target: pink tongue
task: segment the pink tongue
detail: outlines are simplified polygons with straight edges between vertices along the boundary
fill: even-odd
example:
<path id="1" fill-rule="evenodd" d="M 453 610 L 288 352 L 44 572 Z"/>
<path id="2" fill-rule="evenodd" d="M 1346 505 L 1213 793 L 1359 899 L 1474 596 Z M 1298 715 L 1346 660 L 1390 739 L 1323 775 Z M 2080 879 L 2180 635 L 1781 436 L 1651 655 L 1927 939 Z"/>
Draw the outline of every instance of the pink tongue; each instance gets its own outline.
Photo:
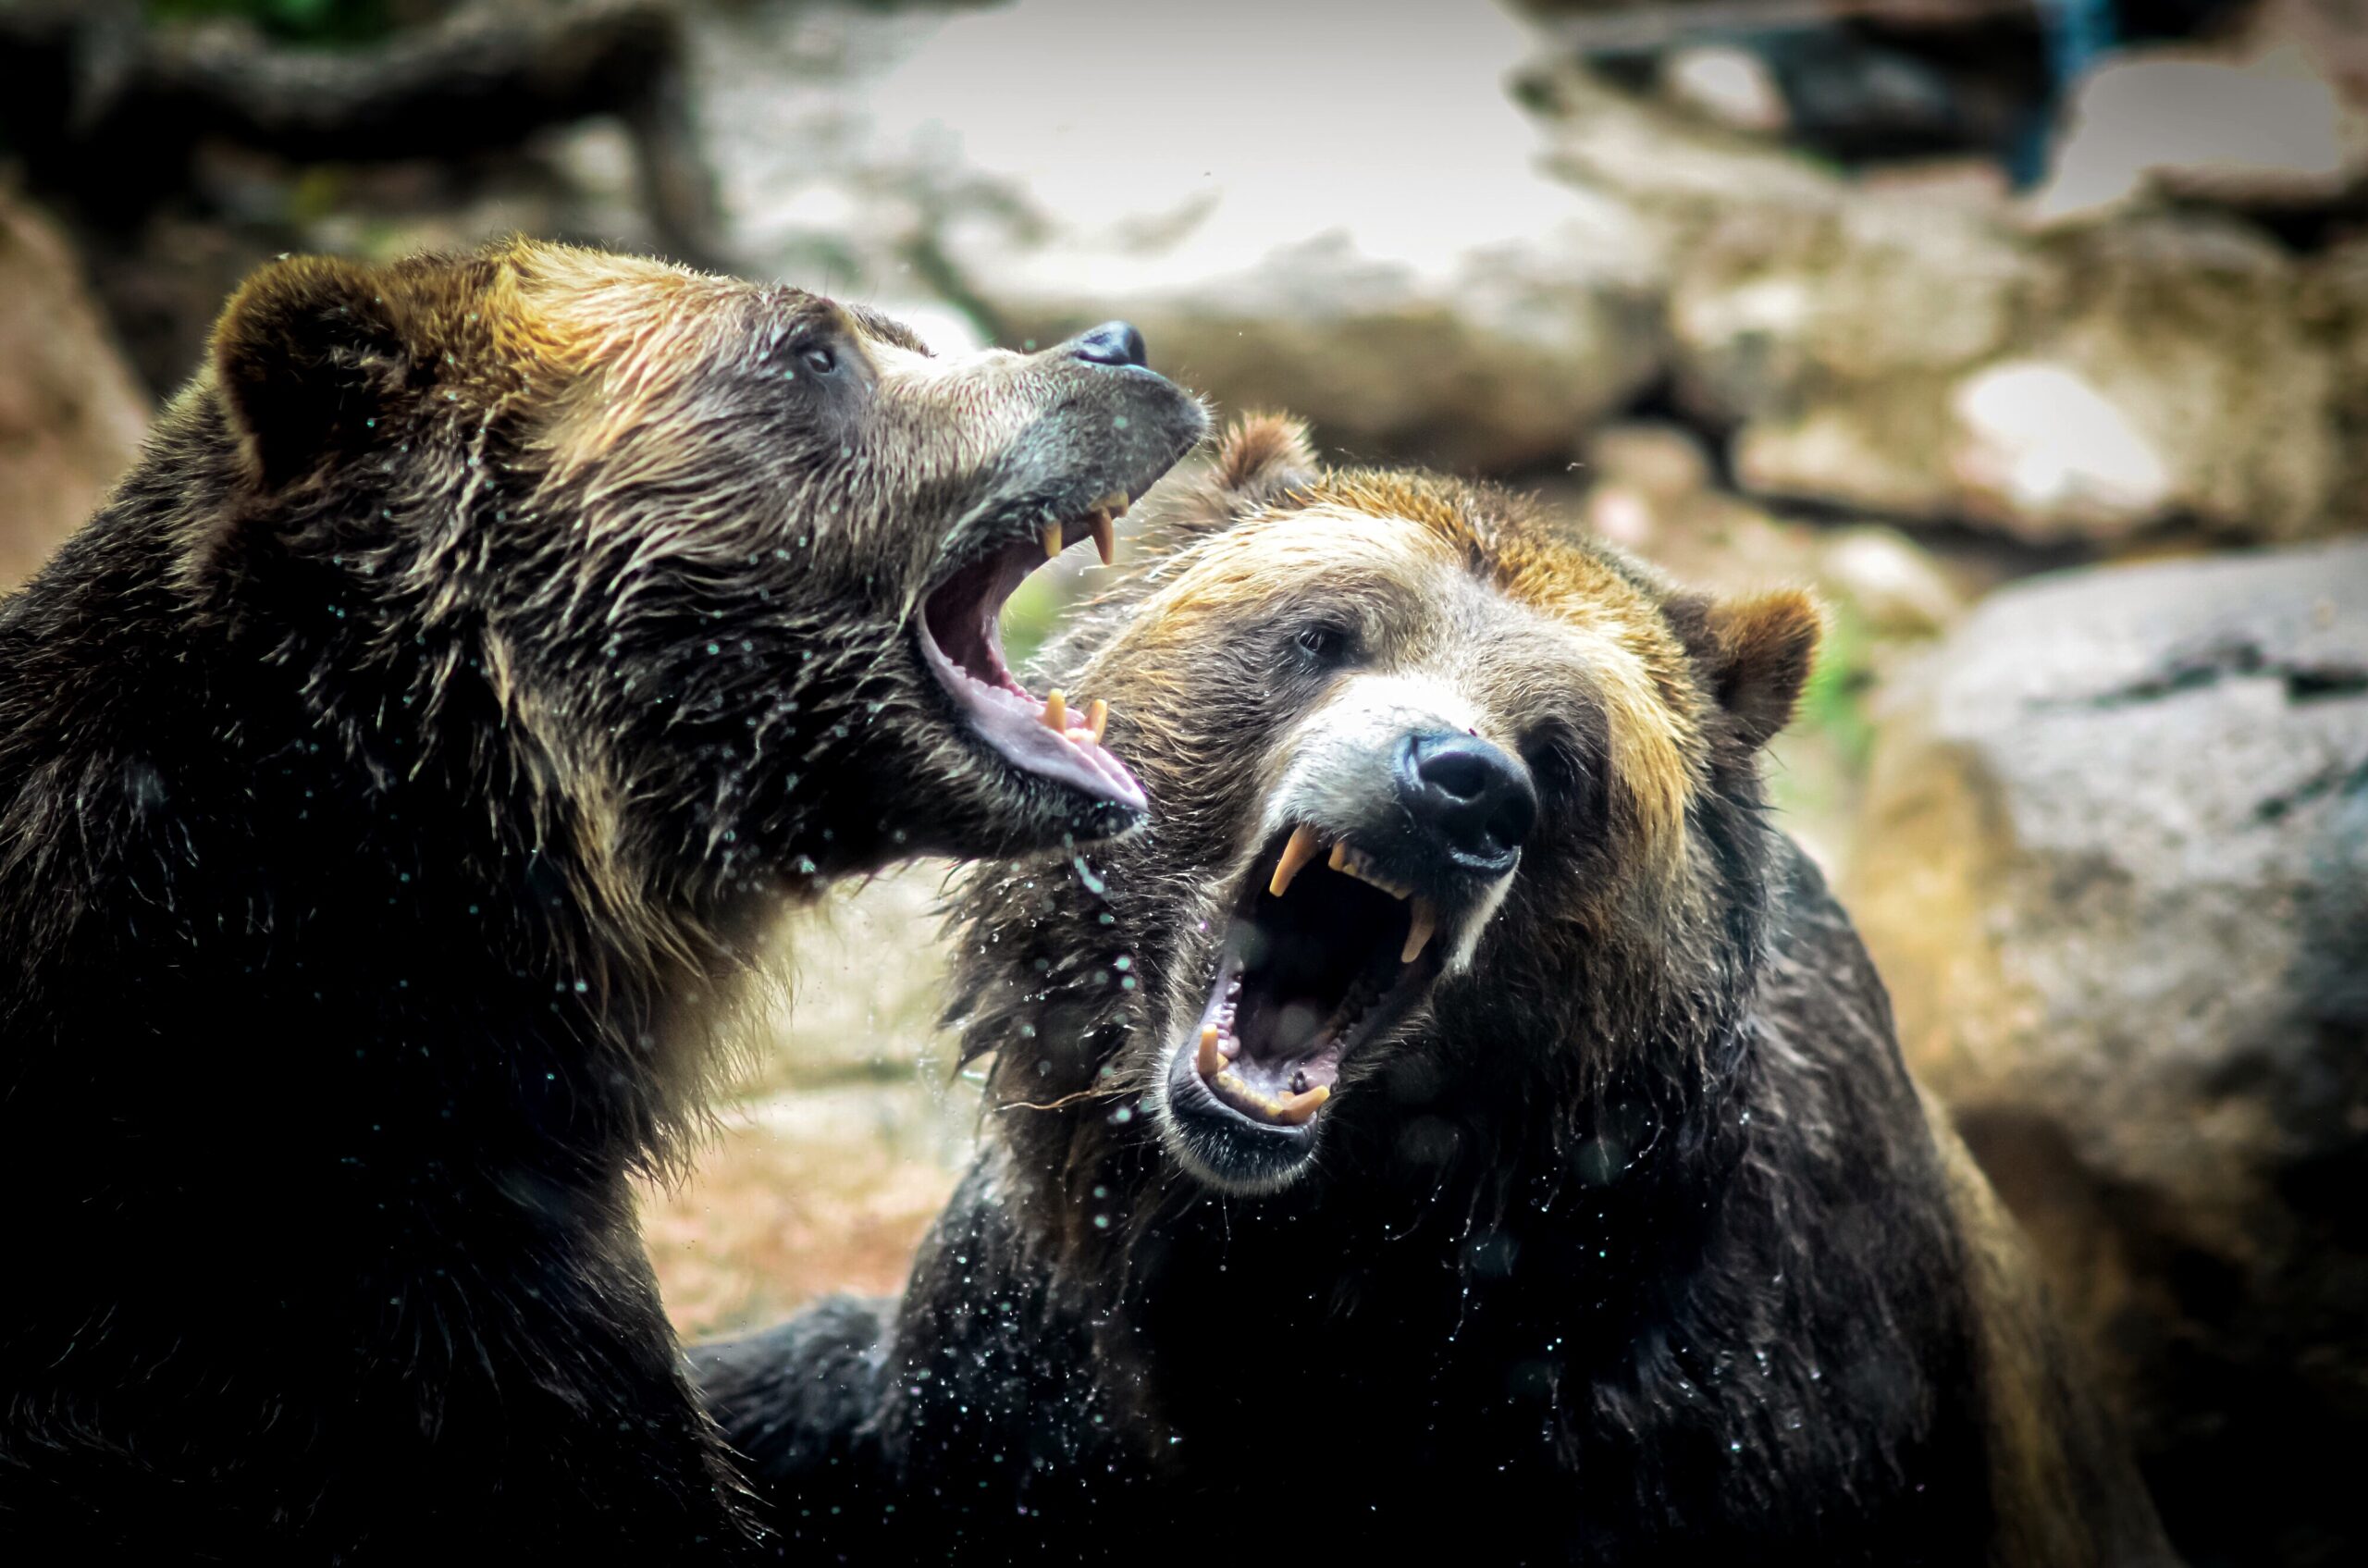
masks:
<path id="1" fill-rule="evenodd" d="M 919 641 L 933 673 L 964 711 L 974 731 L 1001 756 L 1023 771 L 1069 785 L 1095 798 L 1107 800 L 1140 810 L 1148 806 L 1139 783 L 1122 762 L 1092 740 L 1086 725 L 1072 721 L 1060 735 L 1042 722 L 1042 705 L 1015 690 L 980 682 L 953 662 L 925 630 Z"/>

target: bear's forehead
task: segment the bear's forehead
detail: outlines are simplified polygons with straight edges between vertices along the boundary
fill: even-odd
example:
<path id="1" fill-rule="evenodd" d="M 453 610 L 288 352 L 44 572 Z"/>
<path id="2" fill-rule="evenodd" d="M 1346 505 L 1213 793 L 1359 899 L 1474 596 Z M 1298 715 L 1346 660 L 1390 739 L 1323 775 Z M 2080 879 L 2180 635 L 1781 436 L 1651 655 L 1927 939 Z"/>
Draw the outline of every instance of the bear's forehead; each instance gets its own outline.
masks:
<path id="1" fill-rule="evenodd" d="M 1530 511 L 1507 499 L 1437 485 L 1413 475 L 1329 475 L 1298 493 L 1292 505 L 1269 511 L 1215 538 L 1197 575 L 1205 586 L 1280 593 L 1309 582 L 1389 591 L 1471 611 L 1479 589 L 1514 620 L 1540 628 L 1554 622 L 1659 655 L 1675 645 L 1653 578 L 1637 567 L 1569 539 Z"/>
<path id="2" fill-rule="evenodd" d="M 606 359 L 635 350 L 677 354 L 700 338 L 724 338 L 808 319 L 835 321 L 877 344 L 922 355 L 930 354 L 926 342 L 894 318 L 864 305 L 841 302 L 787 284 L 762 284 L 697 272 L 671 263 L 524 241 L 503 253 L 500 259 L 515 290 L 509 301 L 467 301 L 471 304 L 507 305 L 524 337 L 560 359 Z"/>
<path id="3" fill-rule="evenodd" d="M 1298 492 L 1290 505 L 1264 512 L 1209 539 L 1146 608 L 1134 634 L 1176 649 L 1227 644 L 1211 631 L 1245 614 L 1290 613 L 1310 592 L 1363 599 L 1383 624 L 1405 627 L 1411 640 L 1392 652 L 1505 694 L 1510 721 L 1526 708 L 1553 706 L 1547 695 L 1585 691 L 1607 727 L 1623 791 L 1646 842 L 1665 848 L 1679 842 L 1684 801 L 1695 772 L 1699 698 L 1686 659 L 1647 573 L 1557 536 L 1551 525 L 1511 502 L 1494 510 L 1486 497 L 1466 504 L 1458 491 L 1378 477 L 1329 475 Z"/>

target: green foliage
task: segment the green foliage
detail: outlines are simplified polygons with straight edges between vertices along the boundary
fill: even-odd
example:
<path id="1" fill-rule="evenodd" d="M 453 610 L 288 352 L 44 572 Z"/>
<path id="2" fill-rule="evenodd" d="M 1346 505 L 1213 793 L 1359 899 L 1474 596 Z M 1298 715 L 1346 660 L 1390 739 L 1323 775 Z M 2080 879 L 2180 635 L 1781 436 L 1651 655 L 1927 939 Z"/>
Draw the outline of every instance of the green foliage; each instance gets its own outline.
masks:
<path id="1" fill-rule="evenodd" d="M 1023 580 L 1008 600 L 1001 623 L 1006 659 L 1012 669 L 1024 669 L 1042 642 L 1051 635 L 1067 608 L 1067 599 L 1076 590 L 1054 579 L 1053 573 L 1037 573 Z"/>
<path id="2" fill-rule="evenodd" d="M 309 43 L 348 43 L 381 38 L 391 30 L 396 20 L 390 0 L 144 0 L 146 14 L 154 21 L 179 21 L 235 18 L 248 21 L 275 38 Z"/>
<path id="3" fill-rule="evenodd" d="M 1863 772 L 1871 752 L 1875 730 L 1865 710 L 1865 698 L 1873 678 L 1867 631 L 1855 611 L 1845 601 L 1830 604 L 1826 631 L 1814 669 L 1804 688 L 1794 727 L 1819 736 L 1830 744 L 1853 773 Z"/>

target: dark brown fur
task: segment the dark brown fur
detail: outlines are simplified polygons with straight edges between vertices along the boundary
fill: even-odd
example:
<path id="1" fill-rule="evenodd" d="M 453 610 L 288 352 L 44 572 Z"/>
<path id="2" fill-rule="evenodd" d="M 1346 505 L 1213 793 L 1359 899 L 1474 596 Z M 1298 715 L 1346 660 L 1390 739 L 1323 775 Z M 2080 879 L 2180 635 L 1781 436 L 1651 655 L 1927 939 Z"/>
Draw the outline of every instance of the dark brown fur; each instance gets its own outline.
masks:
<path id="1" fill-rule="evenodd" d="M 1199 435 L 1200 412 L 1166 382 L 1062 351 L 934 362 L 894 323 L 809 295 L 565 248 L 522 243 L 376 268 L 309 257 L 265 269 L 228 303 L 207 367 L 162 416 L 142 459 L 95 519 L 0 614 L 0 1165 L 22 1270 L 0 1332 L 0 1557 L 36 1540 L 76 1559 L 419 1562 L 454 1549 L 527 1559 L 678 1561 L 747 1545 L 732 1466 L 690 1398 L 634 1225 L 630 1176 L 670 1167 L 696 1120 L 713 1036 L 782 901 L 911 853 L 1038 849 L 1127 825 L 1129 814 L 1005 765 L 968 735 L 915 651 L 912 609 L 938 574 L 1114 488 L 1141 488 Z"/>
<path id="2" fill-rule="evenodd" d="M 774 1333 L 698 1352 L 702 1382 L 793 1541 L 869 1561 L 1278 1560 L 1441 1549 L 1492 1562 L 2083 1564 L 2168 1562 L 2148 1500 L 2041 1301 L 2017 1238 L 1901 1065 L 1881 982 L 1812 865 L 1766 821 L 1758 751 L 1790 714 L 1817 640 L 1815 611 L 1796 594 L 1712 602 L 1590 541 L 1565 538 L 1515 498 L 1424 475 L 1323 471 L 1285 424 L 1240 429 L 1162 531 L 1167 545 L 1053 656 L 1069 687 L 1108 697 L 1154 803 L 1153 827 L 1091 857 L 1091 876 L 1044 865 L 981 872 L 960 902 L 956 1008 L 971 1054 L 993 1053 L 984 1150 L 891 1308 L 833 1303 Z M 1525 758 L 1545 805 L 1470 966 L 1346 1064 L 1304 1167 L 1232 1195 L 1201 1178 L 1215 1156 L 1170 1113 L 1169 1064 L 1202 1003 L 1226 903 L 1278 825 L 1259 813 L 1309 718 L 1364 673 L 1417 679 L 1471 699 L 1471 732 Z M 1356 627 L 1360 664 L 1326 673 L 1298 661 L 1291 634 L 1312 621 Z"/>

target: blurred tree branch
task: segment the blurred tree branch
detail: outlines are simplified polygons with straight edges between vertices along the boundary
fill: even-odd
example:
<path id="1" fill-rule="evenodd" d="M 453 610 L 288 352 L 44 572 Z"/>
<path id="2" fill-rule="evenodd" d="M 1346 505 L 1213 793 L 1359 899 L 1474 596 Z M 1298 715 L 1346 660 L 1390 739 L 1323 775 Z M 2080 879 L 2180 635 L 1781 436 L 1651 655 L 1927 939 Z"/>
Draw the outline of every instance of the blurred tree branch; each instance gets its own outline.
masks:
<path id="1" fill-rule="evenodd" d="M 514 147 L 545 128 L 610 113 L 628 124 L 637 149 L 643 199 L 662 241 L 684 260 L 712 262 L 717 246 L 712 184 L 691 137 L 679 20 L 671 0 L 465 0 L 441 19 L 360 48 L 325 49 L 276 44 L 242 24 L 148 28 L 135 0 L 0 0 L 0 121 L 36 184 L 70 195 L 94 222 L 130 222 L 185 184 L 190 148 L 213 138 L 308 163 L 443 159 Z"/>

